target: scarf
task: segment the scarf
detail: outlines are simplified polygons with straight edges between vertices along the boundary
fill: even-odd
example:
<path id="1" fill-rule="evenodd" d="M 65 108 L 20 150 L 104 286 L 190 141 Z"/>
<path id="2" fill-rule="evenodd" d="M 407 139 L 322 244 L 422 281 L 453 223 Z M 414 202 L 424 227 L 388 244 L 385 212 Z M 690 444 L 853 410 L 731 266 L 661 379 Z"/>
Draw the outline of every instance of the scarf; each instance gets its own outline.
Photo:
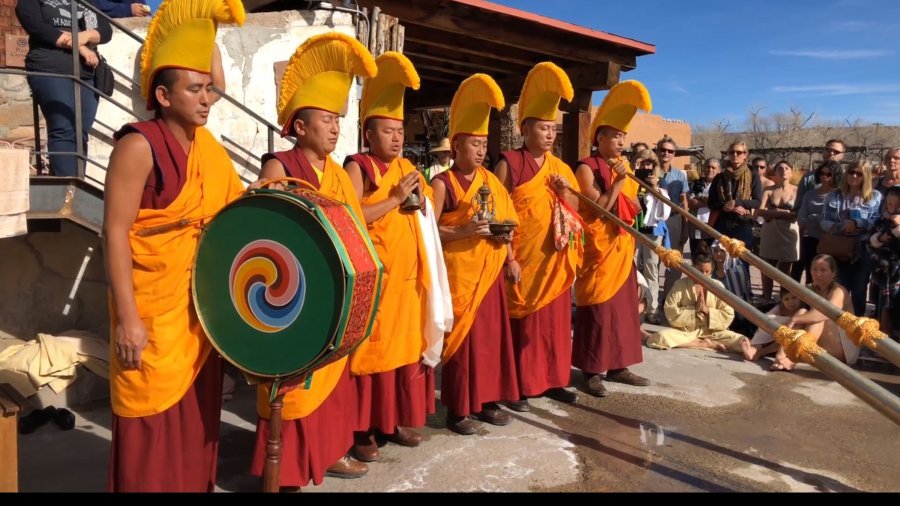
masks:
<path id="1" fill-rule="evenodd" d="M 720 198 L 722 202 L 727 202 L 733 200 L 746 200 L 750 199 L 752 186 L 752 174 L 747 164 L 745 163 L 736 168 L 731 164 L 724 169 L 725 180 L 722 182 L 727 184 L 720 185 L 718 189 Z"/>

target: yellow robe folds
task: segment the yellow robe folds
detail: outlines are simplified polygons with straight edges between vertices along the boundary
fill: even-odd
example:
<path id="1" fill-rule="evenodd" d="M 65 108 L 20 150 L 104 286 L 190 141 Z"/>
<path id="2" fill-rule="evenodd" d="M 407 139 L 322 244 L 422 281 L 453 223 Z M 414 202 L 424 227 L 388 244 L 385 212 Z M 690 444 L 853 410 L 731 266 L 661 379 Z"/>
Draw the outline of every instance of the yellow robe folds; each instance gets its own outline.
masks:
<path id="1" fill-rule="evenodd" d="M 471 328 L 479 305 L 500 274 L 506 257 L 506 246 L 488 237 L 475 236 L 446 243 L 443 247 L 453 305 L 454 325 L 450 333 L 445 336 L 442 360 L 447 361 L 458 349 Z M 495 204 L 496 221 L 510 219 L 519 223 L 512 201 L 502 183 L 491 173 L 480 166 L 467 192 L 463 192 L 455 170 L 447 171 L 454 195 L 460 197 L 457 210 L 442 213 L 439 222 L 439 226 L 461 226 L 472 220 L 475 212 L 472 202 L 483 183 L 487 184 L 492 193 Z"/>
<path id="2" fill-rule="evenodd" d="M 734 317 L 734 309 L 710 291 L 706 291 L 706 304 L 709 310 L 708 318 L 697 311 L 698 303 L 693 280 L 681 277 L 673 286 L 664 303 L 664 311 L 672 329 L 665 329 L 647 339 L 647 347 L 658 349 L 668 349 L 686 344 L 699 338 L 707 338 L 723 344 L 728 351 L 741 352 L 740 341 L 745 337 L 727 329 Z M 722 283 L 716 280 L 710 280 L 724 290 Z"/>
<path id="3" fill-rule="evenodd" d="M 317 409 L 332 392 L 340 379 L 348 359 L 345 357 L 335 362 L 317 370 L 312 374 L 308 389 L 301 387 L 289 391 L 284 397 L 282 416 L 283 420 L 291 420 L 305 417 Z M 326 160 L 325 168 L 320 178 L 320 185 L 319 190 L 322 194 L 349 205 L 361 223 L 364 222 L 362 210 L 351 181 L 346 172 L 329 156 Z M 266 384 L 258 386 L 257 409 L 260 417 L 268 419 L 270 415 L 270 406 L 269 401 L 270 385 Z"/>
<path id="4" fill-rule="evenodd" d="M 129 236 L 132 253 L 134 294 L 139 315 L 147 330 L 148 343 L 141 356 L 140 370 L 123 370 L 115 352 L 115 338 L 111 339 L 110 385 L 113 413 L 123 417 L 142 417 L 161 413 L 177 403 L 189 389 L 210 353 L 211 345 L 200 325 L 191 300 L 191 272 L 200 233 L 201 222 L 142 237 L 136 234 L 141 229 L 210 217 L 245 190 L 226 151 L 206 128 L 198 128 L 187 159 L 185 184 L 176 199 L 164 209 L 140 209 Z M 111 330 L 116 328 L 116 312 L 111 301 Z"/>
<path id="5" fill-rule="evenodd" d="M 371 335 L 350 356 L 351 375 L 365 375 L 389 371 L 418 361 L 426 348 L 426 341 L 424 336 L 427 288 L 430 284 L 427 257 L 421 231 L 415 213 L 403 212 L 397 207 L 366 227 L 376 251 L 384 266 L 384 277 L 381 296 Z M 375 168 L 377 189 L 362 200 L 364 204 L 373 204 L 388 198 L 391 189 L 408 173 L 415 171 L 415 167 L 404 157 L 393 160 L 384 176 Z M 425 198 L 432 198 L 431 188 L 425 184 L 424 177 L 420 176 L 420 187 Z"/>
<path id="6" fill-rule="evenodd" d="M 626 281 L 633 267 L 635 242 L 634 237 L 627 232 L 621 233 L 619 227 L 608 220 L 598 217 L 595 212 L 584 204 L 580 204 L 579 213 L 585 221 L 586 242 L 582 264 L 579 269 L 575 286 L 576 305 L 585 306 L 603 303 L 613 297 Z M 620 191 L 622 195 L 632 200 L 636 198 L 638 186 L 635 181 L 629 179 L 624 182 Z M 628 173 L 633 173 L 631 168 L 624 159 Z M 616 180 L 616 176 L 613 172 L 610 184 Z M 616 207 L 612 206 L 611 211 L 616 213 Z"/>
<path id="7" fill-rule="evenodd" d="M 518 284 L 507 282 L 508 309 L 511 318 L 521 318 L 539 310 L 570 289 L 575 280 L 577 265 L 583 252 L 581 241 L 576 237 L 563 251 L 557 251 L 554 244 L 553 212 L 558 198 L 550 186 L 551 176 L 557 175 L 566 179 L 572 188 L 578 188 L 577 182 L 570 168 L 563 162 L 548 152 L 540 171 L 530 180 L 514 189 L 511 196 L 520 224 L 515 233 L 513 244 L 515 257 L 522 269 L 521 280 Z"/>

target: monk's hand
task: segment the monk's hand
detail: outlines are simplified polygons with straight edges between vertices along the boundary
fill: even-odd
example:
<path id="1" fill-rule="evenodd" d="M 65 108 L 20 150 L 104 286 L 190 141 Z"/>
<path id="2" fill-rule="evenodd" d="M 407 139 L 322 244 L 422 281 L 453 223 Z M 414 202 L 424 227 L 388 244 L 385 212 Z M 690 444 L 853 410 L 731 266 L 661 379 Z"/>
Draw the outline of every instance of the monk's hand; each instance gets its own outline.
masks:
<path id="1" fill-rule="evenodd" d="M 419 185 L 419 176 L 417 172 L 413 171 L 403 176 L 398 183 L 390 190 L 389 197 L 393 199 L 396 207 L 397 206 L 401 205 L 413 191 L 417 189 Z"/>
<path id="2" fill-rule="evenodd" d="M 553 174 L 550 179 L 550 185 L 551 187 L 557 195 L 562 195 L 570 186 L 568 181 L 564 178 L 556 174 Z"/>
<path id="3" fill-rule="evenodd" d="M 471 221 L 459 227 L 461 238 L 466 238 L 476 236 L 490 236 L 491 234 L 488 220 L 479 220 L 477 221 Z"/>
<path id="4" fill-rule="evenodd" d="M 138 317 L 131 320 L 122 320 L 116 325 L 115 334 L 115 344 L 117 356 L 121 364 L 124 369 L 139 369 L 141 364 L 141 355 L 143 350 L 147 344 L 147 333 L 146 328 L 143 323 Z"/>
<path id="5" fill-rule="evenodd" d="M 626 166 L 622 159 L 616 159 L 610 166 L 611 171 L 619 178 L 623 178 L 627 171 Z"/>
<path id="6" fill-rule="evenodd" d="M 521 280 L 521 267 L 516 260 L 512 260 L 505 263 L 505 278 L 510 282 L 518 284 Z"/>
<path id="7" fill-rule="evenodd" d="M 270 184 L 271 179 L 267 179 L 263 178 L 265 179 L 260 179 L 252 183 L 247 187 L 247 191 L 255 190 L 265 188 L 270 189 L 281 190 L 285 190 L 285 185 L 281 182 L 277 182 L 273 184 Z"/>

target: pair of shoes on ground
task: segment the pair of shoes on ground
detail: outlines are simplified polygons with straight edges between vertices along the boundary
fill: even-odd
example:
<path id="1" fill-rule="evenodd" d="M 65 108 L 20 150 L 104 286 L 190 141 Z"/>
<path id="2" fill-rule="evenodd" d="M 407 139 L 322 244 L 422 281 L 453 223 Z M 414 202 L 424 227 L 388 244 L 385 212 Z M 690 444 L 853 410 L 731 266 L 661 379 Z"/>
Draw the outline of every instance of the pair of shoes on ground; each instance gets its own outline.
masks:
<path id="1" fill-rule="evenodd" d="M 330 466 L 326 469 L 325 476 L 343 479 L 353 479 L 363 477 L 368 471 L 368 467 L 365 463 L 354 460 L 348 455 L 344 455 L 342 458 Z"/>
<path id="2" fill-rule="evenodd" d="M 375 436 L 374 429 L 367 432 L 358 432 L 354 433 L 354 444 L 352 452 L 354 458 L 362 462 L 372 462 L 377 461 L 380 457 L 378 446 Z M 423 439 L 421 435 L 411 429 L 397 426 L 394 433 L 385 435 L 388 441 L 406 447 L 416 447 L 420 445 Z"/>
<path id="3" fill-rule="evenodd" d="M 603 380 L 637 386 L 647 386 L 651 383 L 649 380 L 633 373 L 626 368 L 624 369 L 607 371 L 605 377 L 599 374 L 584 373 L 586 378 L 586 389 L 588 393 L 597 397 L 604 397 L 608 396 L 608 392 L 603 383 Z"/>
<path id="4" fill-rule="evenodd" d="M 45 408 L 34 410 L 26 416 L 20 418 L 18 429 L 20 434 L 30 434 L 51 420 L 62 430 L 70 430 L 74 428 L 75 424 L 75 415 L 67 409 L 63 408 L 58 409 L 53 406 L 49 406 Z"/>
<path id="5" fill-rule="evenodd" d="M 471 435 L 475 433 L 477 428 L 473 420 L 477 420 L 494 425 L 500 426 L 504 426 L 508 424 L 512 421 L 512 416 L 508 413 L 503 411 L 498 404 L 494 402 L 482 404 L 482 410 L 469 416 L 462 416 L 453 414 L 448 411 L 446 422 L 448 429 L 462 435 Z"/>
<path id="6" fill-rule="evenodd" d="M 658 325 L 662 324 L 662 320 L 658 314 L 656 313 L 649 313 L 645 315 L 645 319 L 646 323 L 653 325 Z"/>

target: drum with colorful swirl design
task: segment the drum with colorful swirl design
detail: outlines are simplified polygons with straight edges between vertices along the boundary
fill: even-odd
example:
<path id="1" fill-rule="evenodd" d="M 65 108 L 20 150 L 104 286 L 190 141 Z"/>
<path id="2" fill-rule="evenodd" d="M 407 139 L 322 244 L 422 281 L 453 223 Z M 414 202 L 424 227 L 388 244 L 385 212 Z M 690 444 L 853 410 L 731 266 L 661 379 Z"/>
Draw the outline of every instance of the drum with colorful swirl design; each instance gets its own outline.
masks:
<path id="1" fill-rule="evenodd" d="M 296 189 L 291 191 L 261 190 L 251 192 L 226 206 L 205 227 L 200 239 L 192 276 L 194 302 L 200 322 L 213 345 L 227 360 L 249 375 L 262 378 L 286 378 L 317 369 L 345 356 L 370 334 L 379 297 L 383 269 L 363 225 L 348 206 L 312 190 Z"/>

